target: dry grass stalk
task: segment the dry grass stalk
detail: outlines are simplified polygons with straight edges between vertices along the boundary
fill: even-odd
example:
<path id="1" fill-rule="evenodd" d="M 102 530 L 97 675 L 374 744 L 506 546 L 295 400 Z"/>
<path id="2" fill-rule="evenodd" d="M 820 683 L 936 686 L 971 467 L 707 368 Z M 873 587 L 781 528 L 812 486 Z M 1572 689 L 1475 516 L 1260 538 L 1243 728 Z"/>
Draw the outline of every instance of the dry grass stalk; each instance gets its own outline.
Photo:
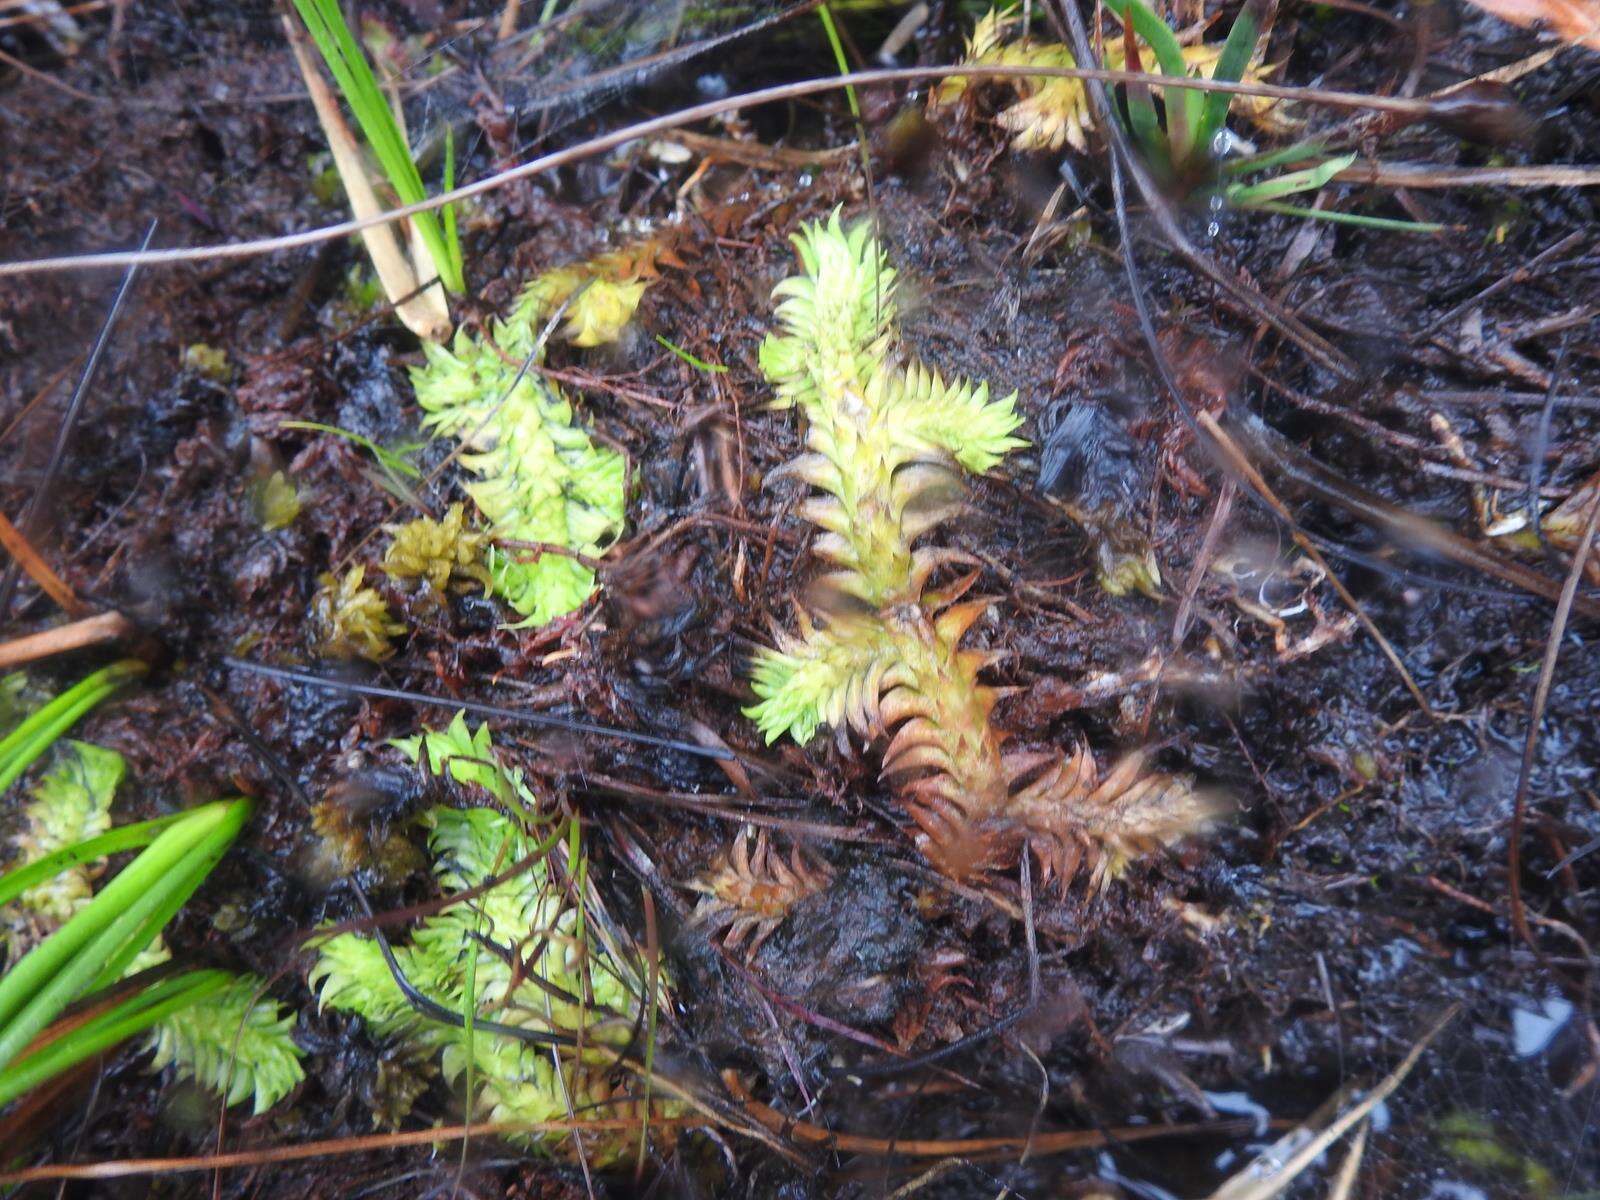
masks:
<path id="1" fill-rule="evenodd" d="M 412 255 L 409 259 L 392 224 L 375 224 L 361 229 L 360 236 L 381 283 L 401 322 L 421 339 L 442 344 L 454 330 L 443 289 L 436 281 L 424 291 L 418 291 L 423 281 L 437 278 L 437 269 L 421 240 L 411 235 Z M 314 61 L 304 30 L 286 15 L 283 22 L 297 66 L 301 72 L 355 218 L 362 222 L 386 211 L 371 183 L 359 143 L 345 120 L 332 91 Z"/>

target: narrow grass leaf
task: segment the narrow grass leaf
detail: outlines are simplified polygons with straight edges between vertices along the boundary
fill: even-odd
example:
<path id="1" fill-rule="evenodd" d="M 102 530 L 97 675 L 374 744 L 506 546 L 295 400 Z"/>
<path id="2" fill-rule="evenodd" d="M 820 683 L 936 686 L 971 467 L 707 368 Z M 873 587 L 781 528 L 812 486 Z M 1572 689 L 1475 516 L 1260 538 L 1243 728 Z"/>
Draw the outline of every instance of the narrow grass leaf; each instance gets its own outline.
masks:
<path id="1" fill-rule="evenodd" d="M 227 987 L 233 977 L 226 971 L 206 968 L 159 981 L 55 1039 L 38 1050 L 0 1070 L 0 1107 L 83 1061 L 108 1050 L 179 1011 Z"/>
<path id="2" fill-rule="evenodd" d="M 676 356 L 694 368 L 704 372 L 718 374 L 726 373 L 728 369 L 725 365 L 715 364 L 704 361 L 685 349 L 677 345 L 661 335 L 656 334 L 655 341 Z"/>
<path id="3" fill-rule="evenodd" d="M 1187 78 L 1189 72 L 1181 46 L 1171 28 L 1142 0 L 1106 0 L 1107 7 L 1126 22 L 1130 22 L 1136 33 L 1148 43 L 1154 52 L 1162 74 L 1178 78 Z M 1202 94 L 1193 88 L 1163 88 L 1170 150 L 1174 166 L 1180 166 L 1191 158 L 1194 147 L 1194 136 L 1200 122 Z"/>
<path id="4" fill-rule="evenodd" d="M 73 867 L 94 861 L 125 850 L 146 847 L 165 829 L 187 815 L 180 813 L 164 817 L 120 827 L 61 849 L 0 876 L 0 906 L 7 904 L 23 893 Z"/>
<path id="5" fill-rule="evenodd" d="M 14 728 L 0 743 L 0 793 L 20 775 L 59 737 L 83 716 L 129 681 L 146 673 L 149 668 L 141 660 L 129 659 L 120 661 L 93 673 L 31 714 Z"/>
<path id="6" fill-rule="evenodd" d="M 1227 200 L 1238 207 L 1258 207 L 1263 203 L 1277 200 L 1292 194 L 1317 190 L 1324 186 L 1337 174 L 1355 162 L 1356 155 L 1352 153 L 1325 160 L 1314 167 L 1283 174 L 1255 184 L 1232 184 L 1226 190 Z"/>
<path id="7" fill-rule="evenodd" d="M 1377 217 L 1334 210 L 1320 209 L 1269 201 L 1250 205 L 1254 210 L 1384 231 L 1417 234 L 1437 234 L 1450 228 L 1445 224 Z"/>
<path id="8" fill-rule="evenodd" d="M 253 806 L 246 800 L 237 800 L 229 806 L 217 828 L 206 833 L 202 839 L 159 886 L 163 898 L 106 961 L 90 986 L 91 991 L 108 986 L 122 977 L 136 958 L 149 946 L 214 869 L 239 833 Z"/>
<path id="9" fill-rule="evenodd" d="M 1170 164 L 1150 87 L 1141 83 L 1129 83 L 1125 92 L 1128 124 L 1135 139 L 1141 147 L 1147 160 L 1164 171 Z M 1125 22 L 1123 28 L 1125 64 L 1129 71 L 1143 73 L 1143 65 L 1136 36 L 1131 22 Z"/>
<path id="10" fill-rule="evenodd" d="M 175 911 L 205 876 L 193 869 L 197 863 L 214 861 L 238 833 L 252 806 L 242 799 L 203 806 L 162 831 L 154 841 L 81 911 L 0 977 L 0 1068 L 11 1062 L 64 1008 L 86 992 L 91 982 L 115 964 L 118 976 L 161 927 L 150 925 L 153 914 Z M 128 949 L 135 937 L 147 934 L 145 941 Z"/>
<path id="11" fill-rule="evenodd" d="M 1249 65 L 1259 38 L 1266 6 L 1265 0 L 1247 0 L 1235 19 L 1211 77 L 1217 82 L 1235 83 L 1241 79 Z M 1195 141 L 1197 150 L 1203 154 L 1210 154 L 1213 140 L 1224 124 L 1233 96 L 1224 92 L 1210 92 L 1205 95 Z"/>
<path id="12" fill-rule="evenodd" d="M 1324 151 L 1324 143 L 1315 139 L 1300 142 L 1266 153 L 1231 160 L 1223 163 L 1220 170 L 1224 176 L 1237 177 L 1253 174 L 1285 164 L 1321 156 Z"/>

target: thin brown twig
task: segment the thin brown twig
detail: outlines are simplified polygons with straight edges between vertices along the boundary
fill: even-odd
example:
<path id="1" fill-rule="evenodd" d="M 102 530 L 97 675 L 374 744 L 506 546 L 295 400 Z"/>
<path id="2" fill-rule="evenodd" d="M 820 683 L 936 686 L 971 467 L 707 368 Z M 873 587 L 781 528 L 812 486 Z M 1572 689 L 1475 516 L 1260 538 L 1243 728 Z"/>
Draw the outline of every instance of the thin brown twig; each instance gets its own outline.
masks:
<path id="1" fill-rule="evenodd" d="M 1299 526 L 1290 512 L 1233 440 L 1210 413 L 1202 411 L 1195 418 L 1213 439 L 1230 465 L 1285 523 L 1292 537 L 1307 556 L 1325 573 L 1328 581 L 1385 655 L 1424 714 L 1431 720 L 1434 716 L 1431 706 L 1392 645 L 1373 622 Z"/>
<path id="2" fill-rule="evenodd" d="M 1173 624 L 1171 643 L 1173 650 L 1180 649 L 1189 627 L 1190 614 L 1198 588 L 1212 560 L 1222 531 L 1228 521 L 1237 491 L 1237 484 L 1230 475 L 1224 482 L 1185 587 Z"/>
<path id="3" fill-rule="evenodd" d="M 53 392 L 55 388 L 78 364 L 78 360 L 74 359 L 58 370 L 35 394 L 0 433 L 0 444 L 6 442 L 36 408 Z"/>
<path id="4" fill-rule="evenodd" d="M 553 152 L 410 205 L 289 235 L 204 246 L 148 251 L 120 251 L 0 263 L 0 277 L 43 272 L 254 256 L 342 238 L 377 225 L 394 222 L 503 187 L 507 184 L 597 155 L 629 142 L 654 136 L 731 111 L 847 88 L 886 85 L 955 77 L 1002 78 L 1056 77 L 1116 83 L 1138 83 L 1320 104 L 1336 107 L 1391 112 L 1420 117 L 1433 113 L 1439 105 L 1427 99 L 1411 100 L 1321 89 L 1254 83 L 1225 83 L 1196 77 L 1184 78 L 1105 69 L 955 65 L 949 66 L 874 69 L 783 84 L 707 102 L 633 124 Z"/>
<path id="5" fill-rule="evenodd" d="M 1557 581 L 1526 565 L 1496 554 L 1433 521 L 1399 507 L 1334 473 L 1322 463 L 1298 450 L 1261 423 L 1241 426 L 1240 433 L 1258 455 L 1270 460 L 1273 470 L 1317 499 L 1340 507 L 1386 531 L 1403 544 L 1421 548 L 1553 603 L 1561 593 Z M 1577 613 L 1591 619 L 1600 619 L 1600 603 L 1583 596 L 1573 601 Z"/>
<path id="6" fill-rule="evenodd" d="M 93 103 L 99 102 L 101 98 L 92 95 L 62 81 L 49 74 L 34 67 L 0 49 L 0 61 L 20 72 L 66 94 L 79 101 Z"/>
<path id="7" fill-rule="evenodd" d="M 0 513 L 0 544 L 22 568 L 56 604 L 74 617 L 82 617 L 88 609 L 78 598 L 73 590 L 50 566 L 10 520 Z"/>
<path id="8" fill-rule="evenodd" d="M 134 632 L 134 626 L 119 612 L 108 612 L 0 643 L 0 671 L 12 670 L 28 663 L 70 651 L 122 640 Z"/>
<path id="9" fill-rule="evenodd" d="M 752 1117 L 776 1134 L 833 1152 L 918 1157 L 943 1157 L 1027 1150 L 1031 1155 L 1053 1154 L 1123 1142 L 1230 1132 L 1240 1127 L 1238 1122 L 1157 1126 L 1128 1126 L 1111 1131 L 1089 1130 L 1051 1131 L 1029 1135 L 1005 1135 L 983 1138 L 947 1139 L 898 1139 L 839 1133 L 811 1123 L 791 1118 L 753 1099 L 734 1072 L 724 1072 L 724 1083 Z"/>
<path id="10" fill-rule="evenodd" d="M 85 1180 L 232 1169 L 308 1160 L 313 1158 L 366 1153 L 460 1140 L 468 1136 L 565 1132 L 633 1131 L 639 1128 L 640 1118 L 598 1118 L 589 1120 L 556 1120 L 541 1122 L 508 1122 L 463 1124 L 429 1129 L 343 1138 L 185 1158 L 158 1158 L 111 1160 L 97 1163 L 43 1166 L 0 1173 L 0 1186 L 13 1186 L 48 1180 Z M 690 1127 L 706 1123 L 703 1117 L 671 1118 L 657 1115 L 652 1121 L 658 1126 Z"/>
<path id="11" fill-rule="evenodd" d="M 1521 839 L 1532 772 L 1538 749 L 1541 723 L 1547 705 L 1561 646 L 1579 584 L 1583 577 L 1600 517 L 1600 502 L 1590 506 L 1587 522 L 1562 589 L 1551 626 L 1529 716 L 1514 801 L 1508 849 L 1508 864 L 1512 923 L 1521 939 L 1542 959 L 1544 953 L 1532 937 L 1521 888 Z"/>
<path id="12" fill-rule="evenodd" d="M 1540 268 L 1583 241 L 1587 235 L 1582 229 L 1568 234 L 1458 304 L 1437 318 L 1412 339 L 1421 340 L 1429 337 L 1467 312 L 1508 287 L 1527 280 Z"/>

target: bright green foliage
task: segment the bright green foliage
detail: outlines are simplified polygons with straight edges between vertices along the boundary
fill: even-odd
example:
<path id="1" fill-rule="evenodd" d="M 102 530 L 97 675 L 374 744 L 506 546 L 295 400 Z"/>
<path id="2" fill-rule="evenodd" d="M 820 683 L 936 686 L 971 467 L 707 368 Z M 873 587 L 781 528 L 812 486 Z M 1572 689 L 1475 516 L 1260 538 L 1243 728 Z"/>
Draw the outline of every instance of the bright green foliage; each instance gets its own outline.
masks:
<path id="1" fill-rule="evenodd" d="M 804 503 L 799 513 L 824 531 L 814 545 L 817 555 L 839 568 L 824 583 L 876 610 L 900 602 L 918 603 L 927 575 L 946 555 L 914 548 L 917 539 L 949 514 L 959 496 L 958 470 L 985 471 L 1024 441 L 1012 435 L 1022 421 L 1015 411 L 1015 394 L 992 401 L 987 386 L 946 379 L 914 362 L 898 366 L 892 336 L 895 275 L 866 222 L 846 232 L 836 210 L 828 222 L 807 226 L 794 238 L 803 270 L 774 289 L 783 332 L 769 335 L 761 348 L 760 362 L 783 402 L 799 404 L 807 419 L 808 453 L 782 469 L 824 493 Z M 787 732 L 804 742 L 818 726 L 875 703 L 884 668 L 894 659 L 881 622 L 836 622 L 823 630 L 806 626 L 803 635 L 757 657 L 753 685 L 762 702 L 748 711 L 770 741 Z"/>
<path id="2" fill-rule="evenodd" d="M 57 765 L 34 785 L 31 802 L 23 808 L 23 827 L 15 840 L 19 865 L 33 862 L 77 843 L 105 833 L 110 828 L 110 804 L 125 774 L 125 764 L 120 753 L 74 740 L 66 740 L 57 753 Z M 86 865 L 76 865 L 22 893 L 15 901 L 16 909 L 7 909 L 8 938 L 14 957 L 23 929 L 51 929 L 66 921 L 92 895 L 91 874 Z"/>
<path id="3" fill-rule="evenodd" d="M 913 361 L 905 371 L 885 377 L 888 394 L 883 402 L 891 420 L 903 426 L 908 441 L 913 439 L 950 454 L 965 471 L 978 474 L 996 467 L 1007 452 L 1027 445 L 1027 440 L 1010 435 L 1022 424 L 1014 409 L 1016 392 L 1000 401 L 990 401 L 988 383 L 974 384 L 958 380 L 945 381 L 942 376 Z"/>
<path id="4" fill-rule="evenodd" d="M 407 944 L 392 947 L 397 964 L 410 983 L 426 996 L 455 1013 L 466 1013 L 470 992 L 477 1019 L 534 1031 L 579 1037 L 593 1049 L 584 1052 L 541 1045 L 475 1026 L 473 1030 L 435 1020 L 408 1003 L 374 940 L 351 934 L 339 935 L 322 944 L 310 981 L 323 1005 L 360 1015 L 377 1035 L 438 1052 L 450 1081 L 471 1075 L 473 1116 L 500 1122 L 535 1122 L 565 1119 L 576 1110 L 611 1100 L 605 1048 L 625 1045 L 635 1025 L 638 998 L 605 951 L 589 942 L 583 915 L 551 868 L 551 857 L 575 845 L 568 828 L 547 817 L 531 830 L 494 808 L 438 808 L 426 814 L 436 876 L 447 895 L 466 891 L 532 858 L 534 862 L 473 900 L 423 918 Z M 514 796 L 530 807 L 534 799 L 517 772 L 505 769 L 496 757 L 485 726 L 473 733 L 459 715 L 446 731 L 429 731 L 398 744 L 405 753 L 505 801 Z M 529 1133 L 530 1143 L 552 1145 L 559 1137 Z M 581 861 L 566 863 L 573 877 L 583 875 Z M 604 1107 L 595 1116 L 620 1115 Z"/>
<path id="5" fill-rule="evenodd" d="M 426 759 L 429 771 L 437 776 L 447 772 L 458 783 L 480 787 L 501 804 L 530 814 L 537 806 L 537 800 L 525 783 L 521 769 L 503 767 L 495 754 L 488 725 L 482 723 L 474 733 L 467 724 L 463 712 L 458 711 L 445 730 L 424 730 L 413 737 L 396 739 L 391 743 L 415 764 Z"/>
<path id="6" fill-rule="evenodd" d="M 468 446 L 460 461 L 479 478 L 466 489 L 490 523 L 490 535 L 496 539 L 544 543 L 595 556 L 620 532 L 624 519 L 625 459 L 617 452 L 595 444 L 575 422 L 572 408 L 557 389 L 532 370 L 519 373 L 520 362 L 535 351 L 537 332 L 526 317 L 496 327 L 494 346 L 459 332 L 451 348 L 424 343 L 427 365 L 412 372 L 419 404 L 426 411 L 425 426 L 461 439 Z M 594 572 L 576 560 L 561 554 L 502 549 L 490 553 L 489 568 L 495 591 L 534 626 L 579 608 L 595 590 Z"/>
<path id="7" fill-rule="evenodd" d="M 275 1000 L 262 994 L 262 981 L 253 975 L 240 975 L 224 988 L 174 1013 L 155 1026 L 145 1046 L 155 1052 L 151 1070 L 173 1066 L 181 1077 L 190 1079 L 223 1098 L 229 1106 L 253 1099 L 253 1112 L 258 1115 L 277 1103 L 302 1080 L 304 1073 L 300 1061 L 303 1053 L 290 1036 L 296 1019 Z"/>
<path id="8" fill-rule="evenodd" d="M 820 725 L 840 728 L 865 725 L 865 717 L 881 691 L 883 674 L 894 659 L 893 645 L 881 625 L 874 621 L 838 621 L 820 629 L 802 612 L 800 637 L 779 633 L 780 649 L 762 651 L 752 667 L 752 686 L 763 701 L 747 710 L 770 744 L 787 734 L 802 745 L 810 740 Z"/>
<path id="9" fill-rule="evenodd" d="M 784 280 L 774 289 L 773 297 L 781 300 L 776 314 L 786 332 L 769 334 L 760 349 L 760 364 L 784 404 L 838 404 L 850 389 L 860 389 L 878 371 L 886 346 L 880 344 L 894 317 L 895 271 L 889 266 L 866 221 L 846 233 L 836 209 L 829 222 L 806 226 L 793 238 L 804 272 Z"/>

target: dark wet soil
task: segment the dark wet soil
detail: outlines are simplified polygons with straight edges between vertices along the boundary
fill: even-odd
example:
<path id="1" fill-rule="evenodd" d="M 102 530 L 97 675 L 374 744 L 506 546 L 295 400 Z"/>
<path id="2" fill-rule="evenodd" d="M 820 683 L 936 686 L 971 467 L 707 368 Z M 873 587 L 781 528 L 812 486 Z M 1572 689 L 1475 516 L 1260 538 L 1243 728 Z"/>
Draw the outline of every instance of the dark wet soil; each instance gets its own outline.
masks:
<path id="1" fill-rule="evenodd" d="M 1206 841 L 1110 886 L 1035 897 L 1037 998 L 1016 880 L 954 890 L 919 861 L 867 758 L 829 742 L 766 749 L 741 711 L 745 655 L 788 615 L 807 568 L 792 488 L 759 484 L 799 447 L 793 417 L 770 411 L 755 355 L 798 221 L 869 206 L 859 162 L 777 171 L 718 164 L 677 199 L 691 169 L 627 152 L 483 196 L 468 223 L 469 319 L 495 312 L 536 271 L 605 245 L 626 218 L 661 221 L 685 266 L 665 269 L 621 346 L 553 355 L 593 427 L 628 453 L 638 492 L 599 604 L 542 630 L 511 632 L 490 602 L 466 596 L 441 610 L 391 592 L 413 633 L 381 671 L 316 663 L 304 620 L 320 572 L 372 559 L 395 505 L 352 444 L 281 426 L 319 420 L 390 444 L 418 430 L 406 368 L 421 356 L 398 322 L 349 301 L 353 245 L 144 270 L 136 278 L 58 475 L 44 470 L 69 392 L 119 280 L 100 270 L 0 281 L 0 498 L 11 515 L 48 484 L 34 541 L 79 594 L 136 620 L 160 666 L 149 683 L 80 727 L 130 760 L 129 820 L 241 788 L 262 801 L 251 831 L 169 933 L 180 952 L 278 977 L 275 993 L 298 1009 L 309 1080 L 278 1113 L 229 1125 L 230 1149 L 371 1132 L 380 1046 L 310 1002 L 295 935 L 355 912 L 348 890 L 312 866 L 306 800 L 362 792 L 358 824 L 398 828 L 430 792 L 383 745 L 439 712 L 286 684 L 226 667 L 232 654 L 451 696 L 518 704 L 737 750 L 742 769 L 589 737 L 507 728 L 497 736 L 541 787 L 587 819 L 596 867 L 619 920 L 643 937 L 642 888 L 653 890 L 680 1004 L 662 1051 L 709 1085 L 731 1068 L 779 1112 L 843 1133 L 926 1140 L 1237 1118 L 1230 1131 L 1070 1154 L 949 1160 L 919 1195 L 1201 1197 L 1343 1087 L 1379 1079 L 1452 1004 L 1460 1010 L 1376 1120 L 1354 1195 L 1372 1197 L 1580 1196 L 1600 1188 L 1592 943 L 1600 929 L 1600 853 L 1556 866 L 1600 832 L 1600 654 L 1592 621 L 1568 626 L 1527 795 L 1520 885 L 1532 942 L 1515 931 L 1507 865 L 1522 747 L 1553 606 L 1390 536 L 1357 513 L 1279 480 L 1286 500 L 1428 697 L 1430 718 L 1326 582 L 1248 566 L 1299 559 L 1286 527 L 1241 494 L 1216 543 L 1239 571 L 1200 580 L 1180 644 L 1174 620 L 1227 476 L 1193 440 L 1141 339 L 1102 162 L 1079 159 L 1086 236 L 1028 249 L 1058 183 L 1054 159 L 1008 154 L 985 111 L 906 134 L 916 96 L 871 94 L 872 205 L 902 282 L 903 335 L 927 363 L 1017 390 L 1033 448 L 979 482 L 948 540 L 988 562 L 981 588 L 1002 601 L 972 639 L 1007 651 L 1000 721 L 1039 743 L 1158 747 L 1158 761 L 1231 798 L 1238 814 Z M 1516 509 L 1537 452 L 1544 486 L 1564 495 L 1600 462 L 1600 350 L 1593 313 L 1549 334 L 1530 327 L 1592 302 L 1600 276 L 1592 235 L 1477 306 L 1462 303 L 1595 218 L 1592 190 L 1469 188 L 1384 199 L 1460 229 L 1422 239 L 1237 212 L 1189 235 L 1355 362 L 1341 380 L 1167 252 L 1138 208 L 1132 214 L 1140 288 L 1191 407 L 1261 418 L 1346 479 L 1475 540 L 1474 480 Z M 320 137 L 268 7 L 183 5 L 86 14 L 75 53 L 25 27 L 0 30 L 0 260 L 128 246 L 238 241 L 328 224 L 344 214 L 309 187 Z M 652 111 L 833 68 L 812 16 L 566 108 L 540 108 L 537 80 L 497 77 L 469 38 L 420 110 L 464 129 L 463 178 Z M 1413 41 L 1359 10 L 1284 5 L 1274 47 L 1292 81 L 1391 93 L 1420 61 L 1419 95 L 1532 53 L 1538 39 L 1452 4 L 1417 60 Z M 935 1159 L 770 1149 L 693 1134 L 661 1140 L 645 1176 L 591 1181 L 608 1195 L 882 1196 L 915 1180 Z M 1364 145 L 1385 159 L 1444 165 L 1594 163 L 1600 156 L 1600 58 L 1572 50 L 1509 88 L 1526 128 L 1513 143 L 1486 146 L 1482 127 L 1368 128 Z M 215 1106 L 123 1057 L 14 1149 L 27 1164 L 193 1154 L 214 1145 Z M 690 880 L 734 837 L 741 812 L 807 844 L 834 873 L 742 967 L 687 922 Z M 424 1196 L 451 1189 L 458 1157 L 421 1149 L 224 1173 L 219 1195 Z M 466 1195 L 580 1196 L 583 1175 L 483 1141 L 459 1181 Z M 763 111 L 715 134 L 814 148 L 854 136 L 842 99 Z M 1096 539 L 1061 504 L 1157 553 L 1164 597 L 1111 597 L 1095 584 Z M 301 489 L 302 513 L 287 529 L 263 533 L 248 485 L 282 468 Z M 949 61 L 968 18 L 938 3 L 901 61 Z M 396 31 L 421 34 L 476 7 L 398 1 L 379 10 Z M 899 10 L 838 5 L 852 42 L 872 54 Z M 24 583 L 7 635 L 50 625 L 51 604 Z M 389 907 L 428 897 L 421 877 L 368 872 Z M 227 352 L 221 379 L 183 365 L 195 342 Z M 458 1111 L 442 1085 L 424 1094 L 413 1127 Z M 97 659 L 55 659 L 35 677 L 59 687 Z M 661 349 L 654 333 L 729 371 L 708 376 Z M 436 514 L 461 492 L 449 469 L 423 495 Z M 1328 1195 L 1329 1162 L 1288 1194 Z M 211 1176 L 177 1176 L 155 1186 L 198 1195 Z M 1436 417 L 1462 440 L 1470 465 L 1451 456 Z M 1349 134 L 1348 117 L 1318 114 L 1318 131 Z M 145 1194 L 141 1178 L 83 1193 Z M 1407 31 L 1438 5 L 1394 11 Z M 1530 562 L 1559 581 L 1566 558 Z"/>

